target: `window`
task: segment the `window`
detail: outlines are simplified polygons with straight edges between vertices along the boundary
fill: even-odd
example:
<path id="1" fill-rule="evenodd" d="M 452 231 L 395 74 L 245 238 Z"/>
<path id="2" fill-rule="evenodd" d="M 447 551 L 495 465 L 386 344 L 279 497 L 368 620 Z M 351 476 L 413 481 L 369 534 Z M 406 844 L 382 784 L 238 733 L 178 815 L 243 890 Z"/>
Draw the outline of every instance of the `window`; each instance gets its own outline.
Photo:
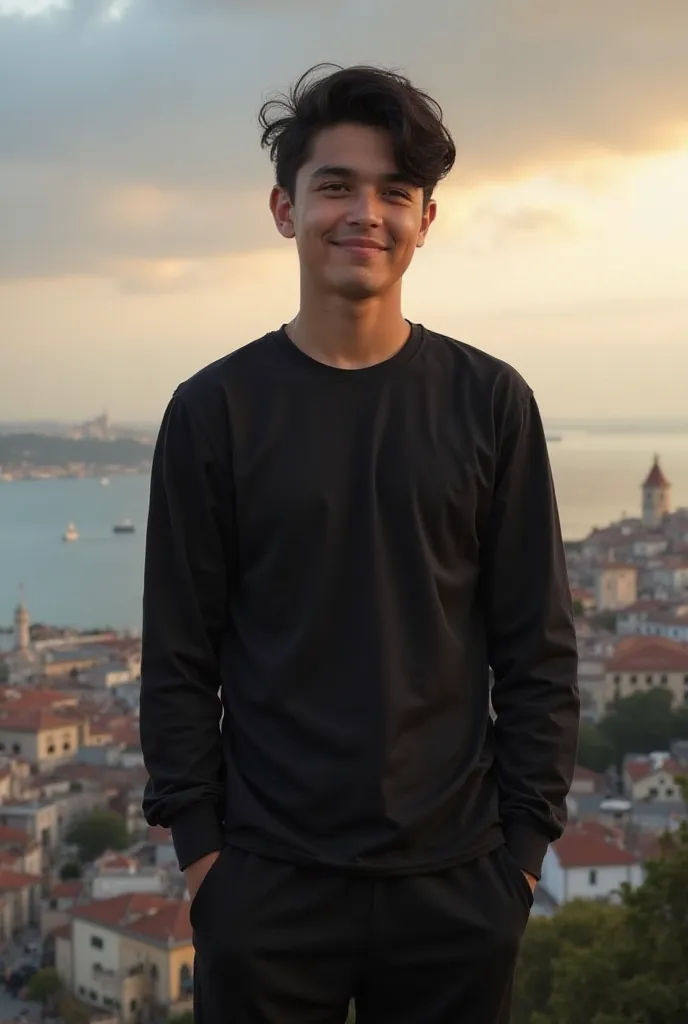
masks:
<path id="1" fill-rule="evenodd" d="M 649 797 L 652 798 L 656 798 L 658 795 L 658 791 L 656 787 L 652 787 L 649 791 Z"/>
<path id="2" fill-rule="evenodd" d="M 666 797 L 667 799 L 671 799 L 675 796 L 674 790 L 671 786 L 666 789 Z"/>
<path id="3" fill-rule="evenodd" d="M 592 868 L 589 872 L 589 886 L 597 886 L 597 870 Z"/>
<path id="4" fill-rule="evenodd" d="M 21 753 L 21 745 L 18 743 L 14 743 L 12 746 L 12 753 L 20 755 Z"/>
<path id="5" fill-rule="evenodd" d="M 650 686 L 653 682 L 653 675 L 651 674 L 647 674 L 645 678 L 645 680 L 646 684 L 650 684 Z"/>
<path id="6" fill-rule="evenodd" d="M 71 745 L 69 741 L 64 741 L 62 745 L 62 749 L 66 752 L 70 751 L 71 747 Z"/>
<path id="7" fill-rule="evenodd" d="M 89 993 L 89 997 L 92 1002 L 98 1002 L 98 995 L 94 990 L 90 990 Z"/>
<path id="8" fill-rule="evenodd" d="M 132 1013 L 136 1011 L 137 1007 L 137 1000 L 133 998 L 130 1002 L 130 1012 Z"/>
<path id="9" fill-rule="evenodd" d="M 616 674 L 613 678 L 613 682 L 618 685 L 621 683 L 621 676 Z"/>
<path id="10" fill-rule="evenodd" d="M 92 935 L 90 939 L 90 943 L 93 948 L 99 949 L 103 949 L 104 945 L 103 939 L 100 936 Z"/>
<path id="11" fill-rule="evenodd" d="M 180 991 L 180 995 L 182 996 L 191 994 L 193 990 L 193 978 L 191 970 L 187 964 L 183 964 L 180 969 L 179 975 Z"/>
<path id="12" fill-rule="evenodd" d="M 47 753 L 51 755 L 55 753 L 55 745 L 51 743 L 47 747 Z"/>
<path id="13" fill-rule="evenodd" d="M 84 987 L 84 986 L 79 985 L 78 990 L 79 995 L 84 996 L 86 995 L 86 991 Z"/>
<path id="14" fill-rule="evenodd" d="M 664 674 L 660 677 L 660 681 L 662 685 L 667 685 L 668 683 L 668 676 Z"/>
<path id="15" fill-rule="evenodd" d="M 635 674 L 630 676 L 630 681 L 632 684 L 636 684 L 637 682 L 637 674 L 636 676 Z"/>

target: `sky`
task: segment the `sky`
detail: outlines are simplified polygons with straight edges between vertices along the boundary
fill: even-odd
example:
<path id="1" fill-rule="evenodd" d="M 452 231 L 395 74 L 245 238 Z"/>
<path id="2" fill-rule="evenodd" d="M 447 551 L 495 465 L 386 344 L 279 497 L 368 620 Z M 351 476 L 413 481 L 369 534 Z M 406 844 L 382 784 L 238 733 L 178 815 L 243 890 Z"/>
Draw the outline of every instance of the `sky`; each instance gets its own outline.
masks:
<path id="1" fill-rule="evenodd" d="M 439 213 L 427 244 L 417 255 L 405 281 L 405 315 L 508 360 L 527 378 L 547 418 L 687 418 L 688 367 L 688 2 L 682 0 L 456 0 L 349 0 L 348 4 L 297 0 L 0 0 L 0 420 L 39 418 L 82 419 L 107 409 L 115 421 L 155 421 L 177 385 L 201 366 L 291 319 L 297 308 L 298 268 L 293 244 L 278 237 L 267 209 L 273 170 L 259 143 L 256 115 L 261 102 L 317 62 L 374 63 L 403 71 L 440 101 L 459 149 L 456 169 L 438 191 Z"/>

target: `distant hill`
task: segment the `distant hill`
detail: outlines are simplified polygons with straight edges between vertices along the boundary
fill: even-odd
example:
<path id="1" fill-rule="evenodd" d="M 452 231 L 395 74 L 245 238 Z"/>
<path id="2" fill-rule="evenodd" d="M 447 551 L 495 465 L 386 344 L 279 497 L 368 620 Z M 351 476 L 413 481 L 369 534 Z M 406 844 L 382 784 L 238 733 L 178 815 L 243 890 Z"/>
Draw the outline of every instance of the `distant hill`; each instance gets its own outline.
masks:
<path id="1" fill-rule="evenodd" d="M 149 467 L 153 453 L 153 445 L 126 438 L 108 441 L 85 438 L 75 439 L 31 433 L 0 435 L 0 467 L 6 471 L 24 466 L 35 467 L 64 467 L 70 464 L 80 464 L 104 470 L 109 467 L 120 467 L 130 469 Z"/>

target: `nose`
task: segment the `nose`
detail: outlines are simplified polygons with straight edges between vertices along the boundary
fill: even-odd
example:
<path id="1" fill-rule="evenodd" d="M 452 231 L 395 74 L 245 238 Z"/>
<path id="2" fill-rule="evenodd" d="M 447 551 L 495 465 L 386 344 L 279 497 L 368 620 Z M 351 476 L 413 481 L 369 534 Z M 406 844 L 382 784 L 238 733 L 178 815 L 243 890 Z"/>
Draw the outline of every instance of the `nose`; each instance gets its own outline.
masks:
<path id="1" fill-rule="evenodd" d="M 373 189 L 360 189 L 354 195 L 347 211 L 347 221 L 350 225 L 365 228 L 377 227 L 381 224 L 381 216 L 378 196 Z"/>

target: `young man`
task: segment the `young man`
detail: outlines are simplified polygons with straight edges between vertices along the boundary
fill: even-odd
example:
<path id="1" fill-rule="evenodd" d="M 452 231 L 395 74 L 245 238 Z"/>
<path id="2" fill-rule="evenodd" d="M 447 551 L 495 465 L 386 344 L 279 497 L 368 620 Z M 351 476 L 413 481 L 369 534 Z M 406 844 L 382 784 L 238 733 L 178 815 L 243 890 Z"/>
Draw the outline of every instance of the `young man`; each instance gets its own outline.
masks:
<path id="1" fill-rule="evenodd" d="M 145 575 L 141 734 L 150 779 L 144 805 L 148 822 L 170 827 L 190 892 L 196 954 L 195 995 L 197 1024 L 344 1024 L 349 998 L 355 996 L 358 1024 L 489 1024 L 507 1021 L 515 960 L 547 844 L 561 835 L 575 756 L 578 716 L 576 643 L 557 510 L 541 421 L 531 390 L 513 368 L 486 354 L 403 319 L 401 279 L 436 216 L 433 188 L 453 165 L 456 152 L 437 105 L 402 77 L 373 68 L 355 67 L 304 76 L 289 95 L 262 109 L 263 140 L 277 167 L 270 208 L 280 235 L 295 240 L 301 271 L 300 307 L 294 320 L 200 371 L 177 389 L 164 417 L 153 466 Z"/>

